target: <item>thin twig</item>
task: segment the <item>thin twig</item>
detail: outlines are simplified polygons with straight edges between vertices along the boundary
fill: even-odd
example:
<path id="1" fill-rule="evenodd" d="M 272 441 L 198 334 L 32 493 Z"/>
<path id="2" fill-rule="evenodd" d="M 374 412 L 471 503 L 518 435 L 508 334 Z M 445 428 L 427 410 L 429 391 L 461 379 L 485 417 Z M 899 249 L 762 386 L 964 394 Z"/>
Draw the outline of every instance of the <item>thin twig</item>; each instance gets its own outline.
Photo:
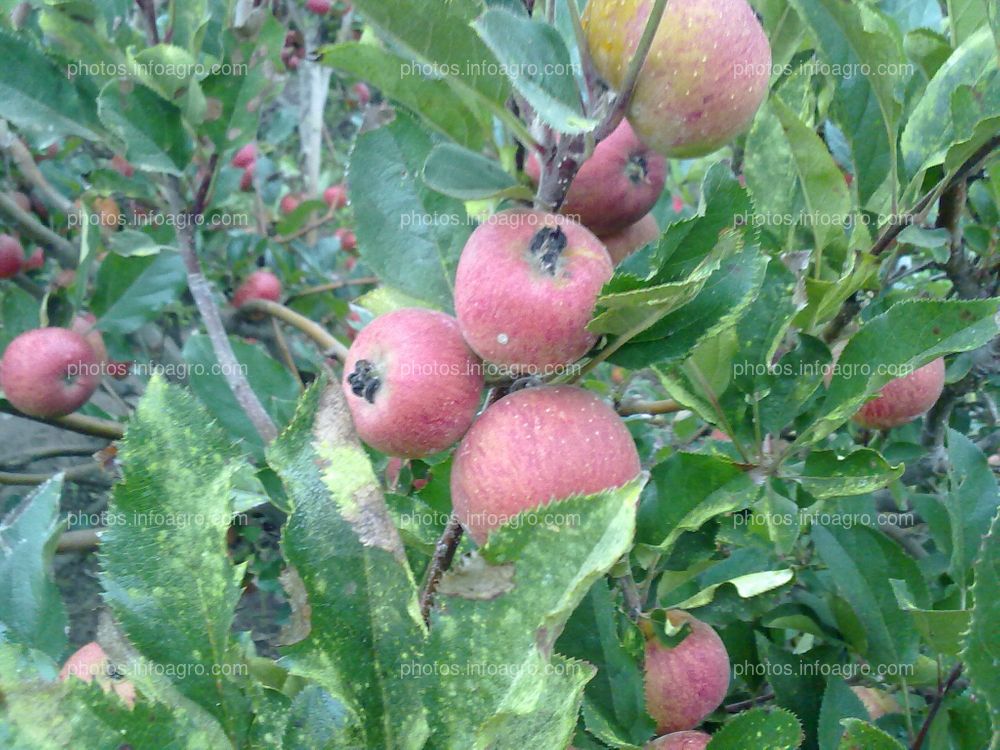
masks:
<path id="1" fill-rule="evenodd" d="M 650 402 L 638 401 L 634 401 L 623 403 L 618 406 L 617 411 L 620 416 L 672 414 L 681 411 L 684 407 L 676 402 L 671 400 L 663 400 Z"/>
<path id="2" fill-rule="evenodd" d="M 316 343 L 325 356 L 333 356 L 343 362 L 347 358 L 348 348 L 317 323 L 283 305 L 272 301 L 256 299 L 247 301 L 240 308 L 240 312 L 255 312 L 264 313 L 280 320 L 298 329 Z"/>
<path id="3" fill-rule="evenodd" d="M 8 404 L 0 403 L 0 411 L 19 417 L 46 424 L 79 434 L 113 440 L 120 440 L 124 435 L 124 426 L 118 422 L 77 414 L 71 414 L 63 417 L 51 418 L 36 417 L 22 413 Z"/>
<path id="4" fill-rule="evenodd" d="M 728 713 L 739 713 L 760 704 L 768 702 L 776 697 L 774 692 L 769 690 L 761 695 L 754 698 L 725 705 L 724 710 Z"/>
<path id="5" fill-rule="evenodd" d="M 273 237 L 271 241 L 281 244 L 287 244 L 321 227 L 335 218 L 335 211 L 331 209 L 318 219 L 310 222 L 298 230 L 287 235 Z"/>
<path id="6" fill-rule="evenodd" d="M 51 473 L 18 473 L 0 472 L 0 485 L 41 485 L 48 481 L 57 474 L 63 474 L 67 481 L 75 481 L 89 476 L 100 471 L 102 466 L 92 461 L 87 463 L 70 467 Z"/>
<path id="7" fill-rule="evenodd" d="M 945 697 L 958 679 L 963 669 L 963 665 L 960 661 L 951 671 L 948 678 L 943 687 L 939 689 L 917 736 L 910 750 L 920 750 L 927 736 L 931 726 L 940 708 Z"/>
<path id="8" fill-rule="evenodd" d="M 66 531 L 62 534 L 57 542 L 56 553 L 62 553 L 88 551 L 97 547 L 100 541 L 99 534 L 104 529 L 85 529 L 79 530 Z"/>
<path id="9" fill-rule="evenodd" d="M 0 120 L 0 147 L 9 154 L 17 166 L 20 173 L 29 182 L 59 211 L 68 215 L 73 213 L 77 210 L 69 199 L 53 187 L 40 171 L 29 150 L 22 140 L 10 131 L 6 121 Z"/>
<path id="10" fill-rule="evenodd" d="M 460 523 L 456 518 L 452 517 L 437 542 L 434 555 L 428 566 L 424 584 L 419 598 L 421 615 L 425 623 L 430 624 L 430 611 L 433 601 L 434 594 L 442 576 L 452 563 L 463 533 L 463 529 Z"/>
<path id="11" fill-rule="evenodd" d="M 59 262 L 63 267 L 73 268 L 78 264 L 79 252 L 76 246 L 41 223 L 31 214 L 23 210 L 9 194 L 0 191 L 0 216 L 18 225 L 20 232 L 54 251 Z"/>
<path id="12" fill-rule="evenodd" d="M 349 286 L 374 285 L 379 283 L 379 278 L 372 276 L 368 277 L 364 277 L 343 279 L 307 288 L 289 296 L 289 300 L 296 299 L 314 294 L 337 290 Z"/>
<path id="13" fill-rule="evenodd" d="M 286 340 L 282 332 L 277 319 L 272 317 L 271 322 L 275 340 L 275 344 L 286 366 L 296 379 L 301 384 L 301 375 L 295 363 L 294 358 L 289 348 Z"/>

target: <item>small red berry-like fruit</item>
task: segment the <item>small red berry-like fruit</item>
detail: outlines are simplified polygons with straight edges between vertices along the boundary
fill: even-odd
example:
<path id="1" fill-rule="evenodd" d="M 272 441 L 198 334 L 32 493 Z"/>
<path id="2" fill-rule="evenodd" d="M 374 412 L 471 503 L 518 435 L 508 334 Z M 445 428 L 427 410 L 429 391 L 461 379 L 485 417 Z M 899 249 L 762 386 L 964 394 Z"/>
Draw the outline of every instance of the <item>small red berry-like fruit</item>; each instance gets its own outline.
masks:
<path id="1" fill-rule="evenodd" d="M 355 83 L 351 88 L 351 90 L 353 97 L 360 107 L 366 106 L 371 100 L 371 93 L 369 87 L 363 82 Z"/>
<path id="2" fill-rule="evenodd" d="M 233 306 L 238 308 L 250 300 L 259 299 L 278 302 L 282 295 L 282 284 L 276 275 L 269 271 L 262 270 L 251 273 L 247 278 L 237 289 L 233 296 L 232 301 Z"/>
<path id="3" fill-rule="evenodd" d="M 616 265 L 637 250 L 659 239 L 660 233 L 658 225 L 655 219 L 651 214 L 647 215 L 634 224 L 613 235 L 606 236 L 601 238 L 607 249 L 612 261 Z"/>
<path id="4" fill-rule="evenodd" d="M 489 533 L 507 523 L 520 513 L 550 502 L 576 495 L 588 495 L 623 485 L 635 478 L 641 471 L 640 459 L 630 433 L 613 408 L 591 392 L 572 386 L 540 386 L 517 391 L 504 397 L 488 408 L 473 425 L 456 451 L 451 476 L 451 491 L 454 511 L 470 536 L 479 544 L 484 543 Z"/>
<path id="5" fill-rule="evenodd" d="M 287 194 L 280 200 L 280 209 L 283 214 L 291 214 L 302 204 L 303 200 L 302 196 L 298 194 Z"/>
<path id="6" fill-rule="evenodd" d="M 856 423 L 863 427 L 882 430 L 893 428 L 912 421 L 926 412 L 936 403 L 943 391 L 945 379 L 945 361 L 939 358 L 905 376 L 891 381 L 883 387 L 877 397 L 863 405 L 853 418 Z"/>
<path id="7" fill-rule="evenodd" d="M 252 164 L 246 168 L 241 176 L 240 183 L 240 189 L 244 192 L 248 192 L 252 191 L 254 186 L 255 164 Z"/>
<path id="8" fill-rule="evenodd" d="M 110 167 L 126 178 L 131 178 L 134 174 L 135 170 L 133 166 L 123 157 L 117 154 L 112 157 L 110 163 Z"/>
<path id="9" fill-rule="evenodd" d="M 699 731 L 683 731 L 665 735 L 655 739 L 644 746 L 644 750 L 704 750 L 711 739 L 710 735 Z"/>
<path id="10" fill-rule="evenodd" d="M 343 388 L 358 434 L 363 441 L 383 453 L 404 458 L 419 458 L 445 450 L 459 440 L 473 422 L 479 404 L 484 381 L 482 364 L 463 340 L 455 319 L 445 314 L 423 309 L 405 308 L 380 316 L 362 330 L 351 346 L 344 367 Z"/>
<path id="11" fill-rule="evenodd" d="M 43 268 L 45 261 L 44 250 L 40 247 L 35 247 L 31 255 L 26 258 L 22 267 L 22 270 L 26 272 Z"/>
<path id="12" fill-rule="evenodd" d="M 7 234 L 2 234 L 0 237 L 0 278 L 10 278 L 20 273 L 24 264 L 25 258 L 23 247 L 17 239 Z"/>
<path id="13" fill-rule="evenodd" d="M 357 247 L 357 243 L 356 236 L 354 232 L 344 228 L 338 228 L 334 234 L 340 242 L 342 249 L 346 251 L 354 251 Z"/>
<path id="14" fill-rule="evenodd" d="M 331 10 L 333 3 L 329 0 L 307 0 L 306 5 L 307 10 L 318 15 L 325 15 Z"/>
<path id="15" fill-rule="evenodd" d="M 91 346 L 94 352 L 96 358 L 99 363 L 105 363 L 108 359 L 107 349 L 101 331 L 96 327 L 97 319 L 93 314 L 85 312 L 77 315 L 73 320 L 71 324 L 71 329 L 84 337 Z"/>
<path id="16" fill-rule="evenodd" d="M 64 328 L 39 328 L 19 335 L 9 344 L 0 363 L 0 384 L 7 399 L 20 411 L 31 416 L 44 417 L 64 416 L 76 410 L 89 399 L 99 384 L 101 366 L 90 343 L 78 333 Z"/>
<path id="17" fill-rule="evenodd" d="M 656 721 L 658 733 L 667 733 L 693 729 L 721 704 L 728 690 L 730 675 L 730 663 L 725 646 L 713 628 L 683 611 L 673 610 L 666 615 L 673 626 L 690 625 L 690 631 L 682 641 L 673 648 L 661 644 L 652 634 L 647 638 L 644 663 L 646 707 L 649 714 Z"/>
<path id="18" fill-rule="evenodd" d="M 257 148 L 255 143 L 251 142 L 240 148 L 234 155 L 231 162 L 234 167 L 245 169 L 249 168 L 256 162 L 257 154 Z"/>
<path id="19" fill-rule="evenodd" d="M 324 200 L 333 211 L 344 207 L 347 203 L 347 188 L 344 184 L 339 184 L 328 187 L 324 192 L 323 196 Z"/>
<path id="20" fill-rule="evenodd" d="M 95 681 L 105 693 L 112 691 L 131 708 L 135 705 L 136 699 L 135 686 L 119 674 L 100 645 L 93 641 L 82 647 L 68 658 L 59 673 L 59 682 L 74 677 L 89 683 Z"/>

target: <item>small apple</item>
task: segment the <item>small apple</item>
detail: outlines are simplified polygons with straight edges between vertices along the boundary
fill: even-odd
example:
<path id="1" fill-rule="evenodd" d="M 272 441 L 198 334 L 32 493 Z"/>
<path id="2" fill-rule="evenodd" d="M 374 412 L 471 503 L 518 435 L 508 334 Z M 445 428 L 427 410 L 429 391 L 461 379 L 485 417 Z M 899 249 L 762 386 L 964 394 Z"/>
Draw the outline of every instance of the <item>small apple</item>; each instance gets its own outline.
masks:
<path id="1" fill-rule="evenodd" d="M 262 270 L 251 273 L 237 289 L 232 298 L 232 306 L 239 308 L 248 301 L 256 299 L 266 300 L 277 302 L 281 299 L 283 289 L 280 281 L 276 275 L 269 271 Z"/>
<path id="2" fill-rule="evenodd" d="M 597 145 L 592 155 L 582 166 L 574 178 L 560 211 L 564 215 L 574 218 L 598 236 L 614 234 L 639 221 L 654 206 L 663 190 L 666 173 L 666 159 L 642 143 L 627 121 L 623 120 L 611 135 Z M 536 183 L 540 175 L 540 165 L 536 154 L 531 153 L 524 169 Z"/>
<path id="3" fill-rule="evenodd" d="M 860 426 L 872 429 L 884 430 L 910 422 L 928 411 L 937 401 L 943 391 L 945 379 L 945 363 L 943 358 L 939 358 L 905 376 L 891 381 L 883 387 L 877 397 L 863 405 L 853 418 Z"/>
<path id="4" fill-rule="evenodd" d="M 299 194 L 290 194 L 285 195 L 280 202 L 280 209 L 283 214 L 290 214 L 299 208 L 303 201 L 303 197 Z"/>
<path id="5" fill-rule="evenodd" d="M 255 164 L 252 164 L 246 168 L 241 176 L 240 183 L 240 190 L 244 192 L 250 192 L 254 189 Z"/>
<path id="6" fill-rule="evenodd" d="M 872 722 L 885 715 L 901 713 L 902 709 L 894 697 L 883 690 L 861 686 L 852 686 L 851 689 L 864 705 Z"/>
<path id="7" fill-rule="evenodd" d="M 627 257 L 637 250 L 659 239 L 660 233 L 659 227 L 655 219 L 651 214 L 647 214 L 637 222 L 614 234 L 601 237 L 612 260 L 615 265 L 619 264 Z"/>
<path id="8" fill-rule="evenodd" d="M 19 241 L 14 237 L 3 233 L 0 237 L 0 278 L 10 278 L 20 273 L 25 261 L 25 257 L 23 247 Z"/>
<path id="9" fill-rule="evenodd" d="M 22 269 L 24 272 L 40 269 L 44 267 L 45 259 L 44 250 L 40 247 L 35 247 L 30 256 L 27 257 L 23 264 Z"/>
<path id="10" fill-rule="evenodd" d="M 242 169 L 247 169 L 251 167 L 255 164 L 257 156 L 257 147 L 255 143 L 251 142 L 240 148 L 232 157 L 231 164 L 235 167 Z"/>
<path id="11" fill-rule="evenodd" d="M 644 750 L 704 750 L 711 739 L 711 735 L 698 731 L 682 731 L 665 735 L 655 739 L 644 746 Z"/>
<path id="12" fill-rule="evenodd" d="M 334 236 L 337 237 L 340 242 L 342 249 L 346 251 L 354 251 L 357 247 L 357 242 L 355 233 L 345 228 L 339 228 L 334 232 Z"/>
<path id="13" fill-rule="evenodd" d="M 306 9 L 315 14 L 320 15 L 326 15 L 331 9 L 333 4 L 331 0 L 307 0 L 306 5 Z"/>
<path id="14" fill-rule="evenodd" d="M 694 729 L 721 704 L 728 690 L 730 675 L 730 665 L 726 648 L 714 629 L 686 612 L 671 609 L 666 616 L 675 628 L 687 623 L 691 630 L 684 639 L 673 648 L 663 645 L 652 635 L 647 637 L 644 666 L 646 706 L 648 713 L 655 720 L 659 734 Z"/>
<path id="15" fill-rule="evenodd" d="M 457 321 L 446 314 L 418 308 L 403 308 L 378 317 L 361 331 L 352 344 L 344 364 L 343 388 L 359 436 L 365 443 L 386 454 L 403 458 L 419 458 L 445 450 L 459 440 L 472 423 L 478 407 L 484 383 L 482 364 L 462 338 Z"/>
<path id="16" fill-rule="evenodd" d="M 136 700 L 136 690 L 134 685 L 120 675 L 100 645 L 95 642 L 90 642 L 82 647 L 68 658 L 59 673 L 58 679 L 62 682 L 74 677 L 88 683 L 96 681 L 105 693 L 112 691 L 130 708 L 134 707 Z"/>
<path id="17" fill-rule="evenodd" d="M 637 83 L 627 115 L 639 138 L 665 156 L 681 159 L 702 156 L 720 148 L 748 128 L 767 93 L 771 74 L 771 51 L 767 37 L 751 5 L 745 0 L 672 0 L 667 5 Z M 591 0 L 584 11 L 583 24 L 597 72 L 614 88 L 621 87 L 654 3 L 647 0 Z"/>
<path id="18" fill-rule="evenodd" d="M 368 105 L 371 99 L 371 93 L 369 87 L 364 82 L 360 82 L 353 85 L 351 89 L 353 100 L 356 101 L 359 107 L 364 107 Z"/>
<path id="19" fill-rule="evenodd" d="M 78 333 L 67 329 L 50 327 L 31 330 L 16 337 L 8 346 L 0 363 L 0 384 L 7 399 L 21 412 L 33 416 L 46 418 L 64 416 L 75 411 L 91 397 L 99 384 L 101 366 L 90 343 Z"/>
<path id="20" fill-rule="evenodd" d="M 112 157 L 109 166 L 123 176 L 127 178 L 133 177 L 135 170 L 133 166 L 123 157 L 117 154 Z"/>
<path id="21" fill-rule="evenodd" d="M 93 201 L 93 208 L 94 216 L 98 225 L 103 228 L 115 231 L 121 226 L 122 215 L 117 203 L 112 197 L 99 197 Z"/>
<path id="22" fill-rule="evenodd" d="M 71 324 L 70 330 L 74 331 L 84 337 L 90 345 L 93 350 L 98 363 L 106 363 L 108 359 L 107 349 L 101 331 L 96 327 L 97 319 L 93 314 L 85 312 L 77 314 Z"/>
<path id="23" fill-rule="evenodd" d="M 489 362 L 509 368 L 513 372 L 527 372 L 575 362 L 593 347 L 597 338 L 587 330 L 599 292 L 613 273 L 611 260 L 602 243 L 584 227 L 565 218 L 537 211 L 517 209 L 495 214 L 472 233 L 460 257 L 455 282 L 455 307 L 463 334 L 474 351 Z"/>
<path id="24" fill-rule="evenodd" d="M 342 184 L 338 184 L 329 187 L 324 191 L 323 198 L 331 210 L 337 210 L 344 207 L 347 203 L 347 190 L 346 186 Z"/>
<path id="25" fill-rule="evenodd" d="M 504 397 L 488 408 L 473 425 L 455 453 L 451 477 L 451 491 L 454 511 L 466 530 L 477 543 L 483 544 L 491 531 L 507 523 L 520 513 L 546 503 L 576 495 L 593 494 L 626 484 L 641 472 L 640 459 L 629 431 L 613 409 L 591 392 L 572 386 L 541 386 L 519 390 Z"/>

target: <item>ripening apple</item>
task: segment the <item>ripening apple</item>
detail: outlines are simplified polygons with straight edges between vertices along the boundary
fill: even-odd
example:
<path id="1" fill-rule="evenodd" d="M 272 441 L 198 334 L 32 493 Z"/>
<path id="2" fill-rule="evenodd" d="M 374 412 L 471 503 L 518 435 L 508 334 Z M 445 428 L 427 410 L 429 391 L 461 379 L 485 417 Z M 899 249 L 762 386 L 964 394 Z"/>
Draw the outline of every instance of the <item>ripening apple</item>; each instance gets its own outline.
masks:
<path id="1" fill-rule="evenodd" d="M 355 233 L 345 228 L 339 228 L 334 232 L 334 236 L 340 241 L 341 249 L 348 251 L 354 251 L 357 247 L 357 241 Z"/>
<path id="2" fill-rule="evenodd" d="M 58 681 L 65 681 L 72 677 L 78 678 L 88 683 L 95 681 L 105 693 L 113 691 L 130 708 L 134 707 L 136 700 L 135 686 L 120 675 L 101 646 L 95 642 L 90 642 L 82 647 L 68 658 L 59 673 Z"/>
<path id="3" fill-rule="evenodd" d="M 747 0 L 670 0 L 658 27 L 628 109 L 628 117 L 637 134 L 647 144 L 669 158 L 699 157 L 717 150 L 747 129 L 768 91 L 771 72 L 771 48 L 760 22 Z M 582 17 L 589 47 L 597 71 L 614 89 L 621 88 L 653 5 L 650 0 L 590 0 Z"/>
<path id="4" fill-rule="evenodd" d="M 351 87 L 351 91 L 354 101 L 356 101 L 359 107 L 363 107 L 367 106 L 371 99 L 371 93 L 369 87 L 363 81 L 355 84 Z"/>
<path id="5" fill-rule="evenodd" d="M 663 190 L 666 172 L 666 161 L 662 156 L 643 144 L 627 121 L 623 122 L 604 140 L 597 145 L 592 155 L 582 166 L 573 180 L 559 213 L 575 219 L 599 236 L 609 235 L 623 230 L 645 216 L 655 204 Z M 536 183 L 540 176 L 540 162 L 533 152 L 526 161 L 525 170 Z"/>
<path id="6" fill-rule="evenodd" d="M 704 750 L 711 739 L 711 735 L 698 731 L 682 731 L 665 735 L 657 738 L 644 746 L 644 750 Z"/>
<path id="7" fill-rule="evenodd" d="M 280 209 L 283 214 L 291 214 L 303 203 L 303 197 L 299 194 L 290 194 L 283 196 L 280 202 Z"/>
<path id="8" fill-rule="evenodd" d="M 305 8 L 316 15 L 326 15 L 331 9 L 333 4 L 331 0 L 307 0 Z"/>
<path id="9" fill-rule="evenodd" d="M 0 384 L 6 397 L 19 411 L 32 416 L 48 418 L 68 415 L 75 411 L 91 397 L 99 384 L 101 366 L 90 343 L 77 332 L 62 328 L 49 327 L 30 330 L 16 337 L 7 347 L 0 362 Z"/>
<path id="10" fill-rule="evenodd" d="M 22 266 L 22 270 L 26 272 L 40 269 L 44 267 L 45 259 L 44 250 L 40 247 L 35 247 L 31 254 L 25 260 Z"/>
<path id="11" fill-rule="evenodd" d="M 690 631 L 684 639 L 673 648 L 663 645 L 653 635 L 647 638 L 644 664 L 646 709 L 656 723 L 659 734 L 694 729 L 721 704 L 728 690 L 730 675 L 730 665 L 727 651 L 721 639 L 712 627 L 683 611 L 671 610 L 666 615 L 673 626 L 690 625 Z"/>
<path id="12" fill-rule="evenodd" d="M 856 423 L 863 427 L 882 430 L 893 428 L 912 421 L 926 412 L 936 403 L 943 391 L 945 379 L 945 363 L 943 358 L 939 358 L 903 377 L 892 380 L 883 387 L 877 397 L 863 405 L 853 418 Z"/>
<path id="13" fill-rule="evenodd" d="M 28 213 L 32 212 L 32 200 L 28 195 L 20 191 L 16 191 L 12 193 L 13 200 L 21 210 Z"/>
<path id="14" fill-rule="evenodd" d="M 660 230 L 655 218 L 651 214 L 647 214 L 637 222 L 614 234 L 601 237 L 601 241 L 604 243 L 613 263 L 617 265 L 634 252 L 650 243 L 657 241 L 660 236 Z"/>
<path id="15" fill-rule="evenodd" d="M 341 184 L 337 184 L 329 187 L 324 191 L 323 198 L 331 210 L 337 210 L 344 207 L 347 203 L 347 189 L 345 185 Z"/>
<path id="16" fill-rule="evenodd" d="M 2 234 L 0 237 L 0 279 L 5 278 L 10 278 L 20 273 L 25 261 L 24 251 L 20 241 L 10 235 Z"/>
<path id="17" fill-rule="evenodd" d="M 484 382 L 482 363 L 464 342 L 456 320 L 445 313 L 406 307 L 378 317 L 360 332 L 352 344 L 344 364 L 343 389 L 359 436 L 365 443 L 386 454 L 403 458 L 420 458 L 445 450 L 459 440 L 472 423 L 479 405 Z"/>
<path id="18" fill-rule="evenodd" d="M 240 148 L 232 157 L 231 164 L 235 167 L 242 169 L 250 168 L 256 161 L 257 155 L 257 147 L 255 143 L 251 142 Z"/>
<path id="19" fill-rule="evenodd" d="M 472 233 L 460 257 L 455 280 L 455 307 L 462 333 L 474 351 L 485 360 L 516 372 L 529 372 L 576 361 L 596 344 L 596 337 L 587 330 L 600 291 L 613 272 L 611 260 L 602 243 L 588 229 L 563 217 L 532 210 L 516 209 L 493 215 Z"/>
<path id="20" fill-rule="evenodd" d="M 901 713 L 902 709 L 894 697 L 883 690 L 861 686 L 852 686 L 851 689 L 864 705 L 871 721 L 875 721 L 883 716 L 888 714 Z"/>
<path id="21" fill-rule="evenodd" d="M 468 432 L 455 453 L 451 477 L 451 490 L 454 512 L 466 530 L 477 543 L 483 544 L 491 531 L 507 523 L 520 513 L 550 502 L 572 496 L 593 494 L 628 483 L 641 472 L 640 459 L 629 431 L 612 407 L 589 391 L 572 386 L 541 386 L 519 390 L 504 397 L 486 409 Z"/>
<path id="22" fill-rule="evenodd" d="M 89 343 L 95 355 L 97 362 L 102 364 L 107 362 L 108 358 L 108 352 L 101 332 L 97 327 L 97 319 L 93 314 L 86 312 L 77 314 L 71 324 L 70 329 L 83 336 L 85 340 Z"/>
<path id="23" fill-rule="evenodd" d="M 232 298 L 232 305 L 238 308 L 248 301 L 256 299 L 266 300 L 277 302 L 282 298 L 282 284 L 276 275 L 269 271 L 260 270 L 251 273 L 237 289 Z"/>
<path id="24" fill-rule="evenodd" d="M 240 190 L 244 192 L 249 192 L 253 190 L 256 165 L 257 164 L 253 163 L 248 167 L 246 168 L 241 176 L 240 183 Z"/>

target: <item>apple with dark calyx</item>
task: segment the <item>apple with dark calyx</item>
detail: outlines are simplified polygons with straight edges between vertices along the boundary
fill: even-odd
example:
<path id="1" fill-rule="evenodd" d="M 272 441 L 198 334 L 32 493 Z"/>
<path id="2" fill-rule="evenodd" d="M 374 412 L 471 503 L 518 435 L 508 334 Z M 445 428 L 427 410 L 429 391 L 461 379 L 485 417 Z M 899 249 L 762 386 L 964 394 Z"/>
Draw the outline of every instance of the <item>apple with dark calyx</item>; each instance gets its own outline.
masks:
<path id="1" fill-rule="evenodd" d="M 323 198 L 331 210 L 337 210 L 344 207 L 347 203 L 347 190 L 346 186 L 342 184 L 338 184 L 329 187 L 324 191 Z"/>
<path id="2" fill-rule="evenodd" d="M 291 214 L 303 203 L 303 197 L 298 194 L 287 194 L 280 200 L 280 209 L 283 214 Z"/>
<path id="3" fill-rule="evenodd" d="M 644 750 L 704 750 L 711 739 L 711 735 L 698 731 L 681 731 L 658 737 L 644 746 Z"/>
<path id="4" fill-rule="evenodd" d="M 465 529 L 477 543 L 484 544 L 490 532 L 507 523 L 521 512 L 570 496 L 594 494 L 623 485 L 634 479 L 641 471 L 640 459 L 629 431 L 612 407 L 589 391 L 573 386 L 542 386 L 523 389 L 503 397 L 484 412 L 471 428 L 455 453 L 451 477 L 451 489 L 454 512 Z"/>
<path id="5" fill-rule="evenodd" d="M 945 380 L 945 363 L 943 358 L 939 358 L 905 376 L 891 381 L 883 387 L 877 397 L 863 405 L 853 418 L 858 425 L 870 429 L 886 430 L 910 422 L 925 413 L 937 402 L 943 391 Z"/>
<path id="6" fill-rule="evenodd" d="M 21 270 L 25 272 L 43 268 L 45 263 L 45 257 L 43 249 L 40 247 L 35 247 L 30 256 L 27 257 L 24 262 Z"/>
<path id="7" fill-rule="evenodd" d="M 247 169 L 251 167 L 255 164 L 257 156 L 257 147 L 255 143 L 251 142 L 240 148 L 232 157 L 231 164 L 235 167 L 242 169 Z"/>
<path id="8" fill-rule="evenodd" d="M 269 271 L 262 270 L 251 273 L 237 289 L 233 296 L 232 301 L 233 306 L 238 308 L 248 301 L 257 299 L 278 302 L 281 298 L 283 289 L 281 282 L 276 275 Z"/>
<path id="9" fill-rule="evenodd" d="M 7 399 L 20 411 L 31 416 L 47 418 L 64 416 L 75 411 L 91 397 L 99 384 L 101 366 L 90 343 L 78 333 L 67 329 L 50 327 L 30 330 L 16 337 L 7 347 L 0 362 L 0 384 Z"/>
<path id="10" fill-rule="evenodd" d="M 851 689 L 863 704 L 871 720 L 875 721 L 885 715 L 898 713 L 902 712 L 901 706 L 893 696 L 882 690 L 861 686 L 852 686 Z"/>
<path id="11" fill-rule="evenodd" d="M 574 362 L 592 349 L 598 338 L 587 330 L 600 290 L 613 274 L 612 262 L 602 243 L 584 227 L 557 215 L 518 209 L 495 214 L 472 233 L 460 257 L 455 280 L 455 307 L 462 332 L 472 349 L 485 360 L 519 374 Z"/>
<path id="12" fill-rule="evenodd" d="M 108 362 L 108 355 L 106 346 L 101 332 L 97 327 L 97 318 L 91 313 L 84 312 L 76 315 L 71 324 L 70 330 L 80 334 L 90 345 L 98 362 L 102 364 Z"/>
<path id="13" fill-rule="evenodd" d="M 365 443 L 386 454 L 403 458 L 420 458 L 445 450 L 458 441 L 471 425 L 479 405 L 484 384 L 482 363 L 464 342 L 456 320 L 444 313 L 416 308 L 404 308 L 378 317 L 362 330 L 352 344 L 344 364 L 343 389 L 359 436 Z"/>
<path id="14" fill-rule="evenodd" d="M 2 234 L 0 237 L 0 279 L 5 278 L 10 278 L 20 273 L 24 265 L 25 259 L 24 251 L 20 241 L 10 235 Z"/>
<path id="15" fill-rule="evenodd" d="M 614 264 L 619 264 L 627 257 L 637 250 L 659 239 L 660 235 L 659 227 L 655 219 L 651 214 L 647 214 L 638 221 L 617 233 L 599 238 L 604 244 Z"/>
<path id="16" fill-rule="evenodd" d="M 90 642 L 82 647 L 69 657 L 61 669 L 58 678 L 60 683 L 74 677 L 89 683 L 95 681 L 105 693 L 114 692 L 129 708 L 134 707 L 136 700 L 136 689 L 132 683 L 124 679 L 113 665 L 102 647 L 95 642 Z"/>
<path id="17" fill-rule="evenodd" d="M 725 145 L 748 128 L 768 91 L 771 74 L 771 52 L 769 42 L 753 8 L 744 0 L 671 0 L 667 5 L 629 103 L 627 117 L 641 140 L 668 158 L 690 158 L 706 155 Z M 621 88 L 654 4 L 648 0 L 591 0 L 585 10 L 582 22 L 597 72 L 615 89 Z"/>
<path id="18" fill-rule="evenodd" d="M 730 679 L 730 664 L 725 646 L 714 629 L 686 612 L 671 609 L 666 616 L 673 627 L 688 625 L 690 630 L 684 639 L 672 648 L 663 644 L 652 634 L 647 634 L 644 665 L 646 709 L 656 723 L 658 733 L 668 733 L 694 729 L 710 714 L 720 706 L 727 693 Z"/>
<path id="19" fill-rule="evenodd" d="M 357 247 L 357 240 L 354 232 L 344 228 L 339 228 L 334 232 L 334 236 L 340 241 L 341 249 L 348 251 L 354 251 Z"/>
<path id="20" fill-rule="evenodd" d="M 614 234 L 639 221 L 655 205 L 663 190 L 666 173 L 666 159 L 641 142 L 627 121 L 623 122 L 604 140 L 597 145 L 592 155 L 581 167 L 574 178 L 559 213 L 577 220 L 598 236 Z M 536 183 L 540 175 L 540 165 L 536 154 L 531 153 L 524 169 Z"/>

